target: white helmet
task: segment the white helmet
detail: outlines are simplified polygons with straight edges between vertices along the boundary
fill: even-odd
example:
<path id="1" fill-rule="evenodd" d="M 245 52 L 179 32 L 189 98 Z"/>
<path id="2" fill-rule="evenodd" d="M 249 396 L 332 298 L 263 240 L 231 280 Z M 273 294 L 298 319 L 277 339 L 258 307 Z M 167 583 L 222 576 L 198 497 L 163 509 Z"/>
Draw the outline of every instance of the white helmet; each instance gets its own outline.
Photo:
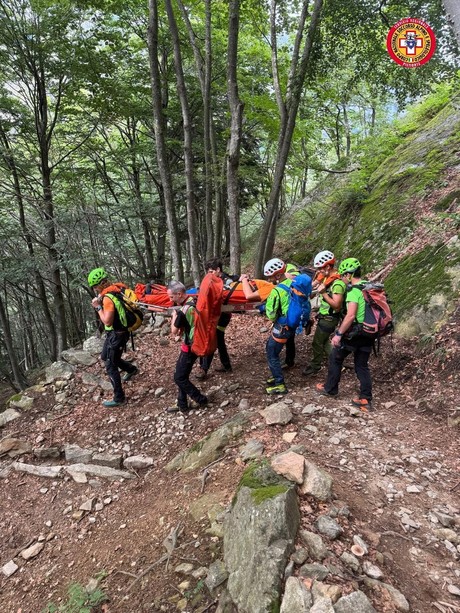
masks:
<path id="1" fill-rule="evenodd" d="M 286 269 L 286 265 L 281 259 L 277 258 L 272 258 L 265 264 L 264 269 L 264 277 L 270 277 L 277 273 L 284 273 Z"/>
<path id="2" fill-rule="evenodd" d="M 320 252 L 315 256 L 314 261 L 314 268 L 322 268 L 328 264 L 332 264 L 331 265 L 335 263 L 335 258 L 334 254 L 330 251 L 325 250 Z"/>

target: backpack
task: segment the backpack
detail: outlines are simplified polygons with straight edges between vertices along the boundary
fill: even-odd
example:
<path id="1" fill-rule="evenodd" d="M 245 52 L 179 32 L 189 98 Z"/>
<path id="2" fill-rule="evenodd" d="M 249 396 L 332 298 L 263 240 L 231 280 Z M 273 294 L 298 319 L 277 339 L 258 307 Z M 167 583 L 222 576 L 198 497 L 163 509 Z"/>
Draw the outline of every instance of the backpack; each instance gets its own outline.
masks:
<path id="1" fill-rule="evenodd" d="M 388 334 L 394 329 L 393 316 L 383 284 L 379 283 L 365 282 L 352 286 L 362 291 L 363 296 L 366 303 L 364 320 L 360 325 L 359 335 L 373 339 L 378 339 Z"/>
<path id="2" fill-rule="evenodd" d="M 144 315 L 138 304 L 138 299 L 136 294 L 134 291 L 120 283 L 121 284 L 116 283 L 109 287 L 107 292 L 103 292 L 113 300 L 114 298 L 119 300 L 123 307 L 126 315 L 127 324 L 126 327 L 127 331 L 132 332 L 138 329 L 142 324 Z"/>
<path id="3" fill-rule="evenodd" d="M 195 308 L 195 327 L 191 349 L 194 354 L 201 357 L 213 354 L 217 348 L 217 324 L 221 313 L 223 285 L 222 279 L 213 274 L 207 273 L 200 286 L 197 300 Z"/>
<path id="4" fill-rule="evenodd" d="M 289 301 L 287 313 L 282 319 L 281 323 L 295 329 L 297 334 L 301 332 L 303 327 L 308 325 L 311 310 L 310 297 L 312 289 L 312 281 L 310 276 L 305 274 L 299 274 L 293 280 L 289 287 L 282 283 L 278 284 L 277 288 L 281 288 L 288 292 L 289 296 Z"/>

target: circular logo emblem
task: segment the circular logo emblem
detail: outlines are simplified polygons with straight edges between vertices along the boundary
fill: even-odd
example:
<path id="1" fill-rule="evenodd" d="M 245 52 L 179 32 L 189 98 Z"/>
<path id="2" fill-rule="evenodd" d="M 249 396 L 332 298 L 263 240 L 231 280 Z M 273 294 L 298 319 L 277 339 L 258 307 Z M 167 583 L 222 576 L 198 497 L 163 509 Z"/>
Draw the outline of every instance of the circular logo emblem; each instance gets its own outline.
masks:
<path id="1" fill-rule="evenodd" d="M 397 22 L 390 30 L 387 36 L 387 49 L 389 54 L 394 61 L 400 65 L 407 68 L 416 68 L 428 62 L 434 53 L 436 45 L 436 41 L 434 33 L 428 24 L 418 19 L 406 18 Z"/>

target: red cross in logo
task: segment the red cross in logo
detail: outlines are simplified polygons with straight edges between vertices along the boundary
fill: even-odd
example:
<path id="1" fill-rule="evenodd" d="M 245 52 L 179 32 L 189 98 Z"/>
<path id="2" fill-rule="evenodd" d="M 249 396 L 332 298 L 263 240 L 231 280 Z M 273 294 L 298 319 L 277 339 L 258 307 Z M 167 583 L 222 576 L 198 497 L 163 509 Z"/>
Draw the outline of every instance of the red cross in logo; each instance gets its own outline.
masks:
<path id="1" fill-rule="evenodd" d="M 417 48 L 423 48 L 423 38 L 416 36 L 416 30 L 407 30 L 403 39 L 402 37 L 398 39 L 398 47 L 404 49 L 407 56 L 415 56 L 417 52 Z"/>

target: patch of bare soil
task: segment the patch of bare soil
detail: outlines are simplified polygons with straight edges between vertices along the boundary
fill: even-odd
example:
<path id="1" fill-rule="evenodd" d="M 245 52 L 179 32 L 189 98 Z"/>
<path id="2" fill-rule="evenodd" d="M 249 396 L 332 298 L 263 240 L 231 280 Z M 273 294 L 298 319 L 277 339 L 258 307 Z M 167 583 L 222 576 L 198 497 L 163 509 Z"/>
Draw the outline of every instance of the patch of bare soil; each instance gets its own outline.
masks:
<path id="1" fill-rule="evenodd" d="M 371 361 L 375 384 L 375 414 L 353 418 L 349 413 L 349 401 L 357 386 L 353 370 L 345 370 L 338 399 L 319 398 L 313 389 L 325 372 L 309 380 L 300 375 L 308 357 L 310 338 L 298 336 L 296 365 L 286 376 L 294 419 L 288 426 L 266 426 L 258 411 L 274 400 L 265 396 L 264 381 L 268 374 L 264 353 L 266 334 L 260 331 L 264 320 L 235 315 L 228 329 L 227 340 L 233 363 L 233 373 L 223 374 L 212 372 L 208 380 L 198 385 L 204 389 L 240 383 L 236 391 L 216 395 L 207 411 L 193 411 L 185 416 L 164 413 L 176 398 L 172 375 L 179 348 L 177 343 L 161 346 L 158 337 L 146 332 L 138 337 L 135 358 L 141 373 L 126 385 L 128 404 L 111 412 L 101 406 L 102 394 L 90 390 L 81 383 L 82 370 L 102 375 L 102 365 L 81 369 L 69 387 L 69 395 L 64 405 L 56 410 L 52 386 L 35 400 L 34 408 L 3 429 L 2 438 L 14 432 L 34 446 L 61 446 L 67 443 L 128 455 L 143 453 L 156 459 L 153 468 L 137 472 L 136 479 L 114 482 L 97 479 L 91 485 L 75 483 L 71 478 L 51 480 L 11 471 L 1 482 L 0 515 L 0 567 L 14 558 L 21 568 L 8 579 L 1 574 L 0 611 L 7 613 L 37 613 L 67 597 L 68 586 L 75 581 L 85 586 L 90 578 L 98 576 L 109 601 L 98 610 L 112 613 L 173 612 L 179 607 L 188 612 L 216 611 L 215 597 L 210 595 L 199 573 L 194 577 L 177 574 L 174 569 L 181 563 L 190 562 L 198 570 L 221 556 L 222 540 L 208 532 L 210 525 L 207 510 L 217 503 L 223 511 L 231 501 L 244 468 L 237 446 L 228 448 L 224 458 L 208 468 L 210 479 L 203 481 L 203 471 L 170 475 L 164 471 L 165 463 L 235 414 L 242 397 L 249 400 L 252 423 L 241 443 L 254 437 L 264 442 L 266 457 L 290 447 L 282 438 L 284 432 L 298 432 L 293 444 L 303 445 L 307 457 L 333 475 L 335 495 L 352 511 L 348 518 L 340 518 L 345 534 L 331 545 L 337 555 L 351 547 L 354 535 L 360 534 L 370 546 L 369 557 L 384 571 L 384 579 L 408 597 L 413 613 L 441 610 L 451 613 L 460 610 L 460 600 L 446 591 L 449 583 L 459 585 L 458 552 L 435 532 L 443 527 L 435 513 L 454 517 L 453 531 L 460 535 L 458 428 L 447 426 L 458 414 L 458 312 L 433 343 L 422 350 L 412 342 L 396 339 L 384 342 L 381 356 Z M 360 587 L 370 596 L 377 611 L 395 611 L 393 605 L 363 584 L 362 576 L 344 578 L 344 590 Z M 323 508 L 306 498 L 301 500 L 302 528 L 308 528 Z M 46 545 L 38 556 L 26 562 L 17 556 L 24 546 L 42 536 Z M 82 502 L 93 496 L 100 509 L 87 513 L 79 520 L 71 518 Z M 164 541 L 176 528 L 180 533 L 176 546 L 168 560 Z M 302 412 L 307 405 L 319 405 L 319 411 L 312 414 Z M 24 462 L 46 464 L 30 455 L 23 456 Z M 155 398 L 155 390 L 162 387 L 166 393 Z M 205 496 L 201 511 L 194 504 Z M 12 461 L 2 458 L 0 470 Z"/>

